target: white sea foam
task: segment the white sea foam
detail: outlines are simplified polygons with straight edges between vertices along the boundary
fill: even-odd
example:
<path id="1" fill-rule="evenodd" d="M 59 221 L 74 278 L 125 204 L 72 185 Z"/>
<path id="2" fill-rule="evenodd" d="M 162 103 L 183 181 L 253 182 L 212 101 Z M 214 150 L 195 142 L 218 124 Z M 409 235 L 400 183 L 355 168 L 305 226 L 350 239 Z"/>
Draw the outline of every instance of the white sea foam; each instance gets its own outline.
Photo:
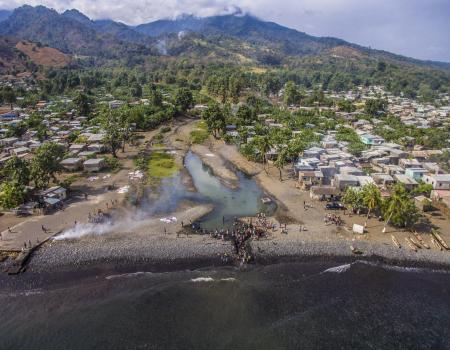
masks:
<path id="1" fill-rule="evenodd" d="M 323 273 L 343 273 L 349 270 L 352 264 L 343 264 L 345 265 L 341 265 L 327 269 L 328 270 L 323 271 Z"/>
<path id="2" fill-rule="evenodd" d="M 412 267 L 392 265 L 374 262 L 362 260 L 359 260 L 355 262 L 350 264 L 341 265 L 327 269 L 321 273 L 343 273 L 349 270 L 352 265 L 357 264 L 362 264 L 387 270 L 406 273 L 429 273 L 446 274 L 450 274 L 450 270 L 440 270 L 428 268 Z"/>
<path id="3" fill-rule="evenodd" d="M 227 278 L 222 278 L 221 281 L 232 282 L 236 281 L 236 279 L 231 277 Z"/>
<path id="4" fill-rule="evenodd" d="M 107 280 L 111 280 L 125 278 L 132 278 L 141 276 L 145 276 L 154 275 L 154 273 L 150 272 L 137 271 L 139 272 L 121 274 L 113 275 L 111 275 L 104 278 Z"/>
<path id="5" fill-rule="evenodd" d="M 14 293 L 10 293 L 4 294 L 5 296 L 12 297 L 26 297 L 31 296 L 44 294 L 44 291 L 41 289 L 35 289 L 31 290 L 27 290 Z"/>
<path id="6" fill-rule="evenodd" d="M 417 273 L 431 273 L 446 274 L 450 274 L 450 270 L 440 270 L 428 268 L 412 267 L 392 265 L 385 264 L 360 260 L 362 261 L 357 261 L 357 263 L 364 264 L 371 266 L 378 267 L 388 270 L 400 272 Z"/>
<path id="7" fill-rule="evenodd" d="M 210 277 L 200 277 L 192 279 L 190 281 L 195 283 L 204 282 L 214 282 L 214 279 Z"/>

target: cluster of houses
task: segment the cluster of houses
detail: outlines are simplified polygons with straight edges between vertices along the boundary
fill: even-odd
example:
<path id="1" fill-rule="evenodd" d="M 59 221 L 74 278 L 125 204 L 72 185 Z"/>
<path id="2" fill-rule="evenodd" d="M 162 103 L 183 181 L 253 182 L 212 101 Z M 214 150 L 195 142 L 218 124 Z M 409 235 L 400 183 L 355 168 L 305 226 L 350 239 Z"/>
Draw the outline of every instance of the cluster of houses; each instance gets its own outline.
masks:
<path id="1" fill-rule="evenodd" d="M 9 127 L 25 122 L 30 118 L 30 114 L 17 107 L 12 111 L 0 115 L 0 166 L 13 156 L 29 159 L 33 159 L 33 154 L 44 142 L 53 142 L 62 146 L 66 151 L 68 158 L 62 159 L 61 164 L 65 170 L 72 171 L 83 170 L 88 172 L 99 171 L 103 169 L 105 165 L 104 159 L 96 157 L 105 151 L 105 147 L 103 143 L 105 135 L 98 127 L 89 126 L 85 126 L 87 118 L 83 116 L 75 116 L 75 110 L 67 112 L 61 117 L 61 113 L 51 112 L 50 108 L 52 104 L 40 100 L 36 106 L 36 111 L 44 116 L 43 123 L 47 131 L 47 136 L 45 140 L 39 139 L 38 134 L 36 130 L 29 129 L 21 137 L 6 137 Z M 79 135 L 75 142 L 69 142 L 69 136 L 75 132 Z M 71 101 L 65 99 L 61 102 L 67 103 Z"/>
<path id="2" fill-rule="evenodd" d="M 60 164 L 67 171 L 76 171 L 97 172 L 102 170 L 106 166 L 104 158 L 101 154 L 107 150 L 104 144 L 105 133 L 99 127 L 86 125 L 87 118 L 83 116 L 76 116 L 76 111 L 72 110 L 64 113 L 52 112 L 52 106 L 55 102 L 40 101 L 32 111 L 19 108 L 15 108 L 11 111 L 0 114 L 0 168 L 12 157 L 16 156 L 29 160 L 33 159 L 36 150 L 43 144 L 47 142 L 53 142 L 59 144 L 65 151 Z M 16 209 L 18 214 L 32 213 L 62 208 L 67 194 L 63 187 L 58 186 L 39 191 L 29 188 L 29 201 Z M 8 137 L 7 134 L 10 127 L 26 122 L 30 117 L 31 113 L 38 113 L 43 116 L 43 123 L 47 135 L 43 138 L 39 136 L 36 130 L 28 129 L 19 137 Z M 74 132 L 79 136 L 74 142 L 71 136 Z M 63 99 L 57 102 L 67 104 L 71 100 Z"/>
<path id="3" fill-rule="evenodd" d="M 396 183 L 401 183 L 409 190 L 413 190 L 422 182 L 432 186 L 431 199 L 441 202 L 450 207 L 450 174 L 445 172 L 437 163 L 429 160 L 434 156 L 443 154 L 443 150 L 435 150 L 405 151 L 399 144 L 383 142 L 379 137 L 375 137 L 376 141 L 367 151 L 363 151 L 360 157 L 355 157 L 347 151 L 347 143 L 335 141 L 334 132 L 330 132 L 324 138 L 319 146 L 312 147 L 304 151 L 302 155 L 294 165 L 295 172 L 298 177 L 298 185 L 301 189 L 310 191 L 311 198 L 320 200 L 333 198 L 341 193 L 348 187 L 362 187 L 367 184 L 376 184 L 380 189 L 383 196 L 389 196 L 389 189 Z M 361 134 L 361 139 L 368 138 L 366 134 Z M 426 198 L 418 198 L 419 202 L 423 202 Z"/>
<path id="4" fill-rule="evenodd" d="M 434 187 L 430 198 L 444 203 L 450 208 L 450 174 L 445 172 L 433 159 L 441 155 L 450 148 L 433 150 L 414 145 L 414 140 L 402 139 L 402 143 L 414 146 L 407 150 L 401 145 L 387 141 L 375 133 L 377 126 L 388 128 L 380 119 L 374 118 L 370 120 L 360 117 L 365 113 L 357 111 L 352 113 L 339 111 L 338 107 L 308 107 L 290 106 L 290 111 L 305 110 L 332 110 L 346 121 L 345 127 L 352 128 L 359 137 L 360 141 L 368 147 L 359 157 L 353 156 L 348 150 L 349 143 L 336 140 L 336 130 L 330 130 L 325 134 L 318 134 L 321 138 L 320 143 L 304 151 L 293 165 L 299 188 L 310 191 L 311 198 L 324 200 L 337 197 L 348 187 L 360 187 L 372 183 L 379 187 L 383 196 L 389 196 L 389 190 L 394 183 L 402 183 L 407 189 L 412 190 L 422 182 Z M 440 98 L 444 106 L 438 107 L 423 104 L 411 99 L 389 95 L 381 86 L 359 87 L 356 92 L 333 93 L 325 95 L 332 98 L 362 101 L 362 107 L 367 99 L 383 96 L 388 100 L 388 111 L 406 125 L 412 125 L 419 128 L 447 128 L 450 121 L 450 99 L 448 94 L 441 94 Z M 284 128 L 283 124 L 278 123 L 266 115 L 261 115 L 260 118 L 268 128 Z M 227 134 L 232 137 L 240 136 L 235 126 L 230 124 L 227 128 Z M 277 148 L 272 148 L 266 155 L 267 160 L 275 159 L 277 155 Z M 249 128 L 247 142 L 252 139 L 253 131 Z M 316 125 L 307 125 L 312 130 Z M 447 146 L 450 147 L 450 134 Z M 423 202 L 419 195 L 418 202 Z M 300 131 L 294 131 L 293 136 Z"/>
<path id="5" fill-rule="evenodd" d="M 362 152 L 361 157 L 355 157 L 347 151 L 348 142 L 337 142 L 333 131 L 328 133 L 321 142 L 319 147 L 315 146 L 305 150 L 294 166 L 295 172 L 298 177 L 298 184 L 301 189 L 310 191 L 312 198 L 318 199 L 331 198 L 337 195 L 349 187 L 360 187 L 372 183 L 379 186 L 383 194 L 388 195 L 389 187 L 398 182 L 403 184 L 407 189 L 412 190 L 422 182 L 433 185 L 432 198 L 438 200 L 446 202 L 450 206 L 450 174 L 444 172 L 437 163 L 428 160 L 431 156 L 442 154 L 442 150 L 416 151 L 406 152 L 399 144 L 381 142 L 373 145 L 369 150 Z"/>

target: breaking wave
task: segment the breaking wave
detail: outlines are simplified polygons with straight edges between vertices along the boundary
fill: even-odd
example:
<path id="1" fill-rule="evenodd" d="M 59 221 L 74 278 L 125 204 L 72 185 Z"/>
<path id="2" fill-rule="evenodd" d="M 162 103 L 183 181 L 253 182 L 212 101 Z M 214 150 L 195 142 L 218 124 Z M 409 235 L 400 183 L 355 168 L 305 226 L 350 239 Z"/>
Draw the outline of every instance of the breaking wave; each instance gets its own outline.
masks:
<path id="1" fill-rule="evenodd" d="M 402 266 L 392 265 L 381 263 L 359 260 L 352 263 L 348 264 L 341 265 L 329 268 L 323 271 L 322 273 L 344 273 L 348 271 L 353 265 L 361 264 L 373 267 L 381 268 L 387 270 L 406 273 L 429 273 L 446 274 L 450 274 L 450 270 L 443 270 L 427 268 L 413 267 Z"/>
<path id="2" fill-rule="evenodd" d="M 197 283 L 204 282 L 214 282 L 214 279 L 210 277 L 197 277 L 199 278 L 194 278 L 189 281 L 192 282 Z"/>
<path id="3" fill-rule="evenodd" d="M 342 265 L 334 267 L 327 269 L 321 273 L 343 273 L 349 270 L 350 269 L 352 264 L 344 264 L 346 265 Z"/>

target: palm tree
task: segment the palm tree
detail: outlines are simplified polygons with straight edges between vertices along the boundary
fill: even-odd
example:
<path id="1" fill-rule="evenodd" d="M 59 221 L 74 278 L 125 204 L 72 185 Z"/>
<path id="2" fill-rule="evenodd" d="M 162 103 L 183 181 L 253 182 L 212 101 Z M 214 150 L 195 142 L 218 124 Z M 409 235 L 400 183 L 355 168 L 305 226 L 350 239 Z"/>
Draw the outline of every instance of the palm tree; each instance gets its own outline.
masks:
<path id="1" fill-rule="evenodd" d="M 263 159 L 263 167 L 266 172 L 267 172 L 265 165 L 267 162 L 267 155 L 266 157 L 267 152 L 269 152 L 272 146 L 272 144 L 268 136 L 266 135 L 264 136 L 255 136 L 254 141 L 255 144 L 258 150 L 262 155 Z"/>
<path id="2" fill-rule="evenodd" d="M 282 176 L 282 170 L 286 163 L 288 158 L 286 146 L 278 152 L 277 158 L 274 163 L 277 168 L 278 168 L 279 172 L 280 181 L 283 181 Z"/>
<path id="3" fill-rule="evenodd" d="M 368 209 L 368 211 L 365 222 L 364 227 L 367 227 L 367 222 L 371 212 L 371 211 L 380 206 L 381 200 L 381 196 L 380 191 L 376 185 L 374 184 L 368 184 L 362 187 L 362 199 L 363 203 Z"/>
<path id="4" fill-rule="evenodd" d="M 386 231 L 386 227 L 391 220 L 396 224 L 394 225 L 405 226 L 414 222 L 416 218 L 416 210 L 414 202 L 410 198 L 408 193 L 403 185 L 397 184 L 394 189 L 390 198 L 386 200 L 384 207 L 384 216 L 387 216 L 387 219 L 384 225 L 382 232 L 385 233 Z"/>
<path id="5" fill-rule="evenodd" d="M 354 211 L 355 209 L 359 209 L 361 206 L 362 198 L 361 200 L 361 195 L 359 191 L 352 187 L 347 187 L 342 198 L 342 202 L 348 206 Z"/>

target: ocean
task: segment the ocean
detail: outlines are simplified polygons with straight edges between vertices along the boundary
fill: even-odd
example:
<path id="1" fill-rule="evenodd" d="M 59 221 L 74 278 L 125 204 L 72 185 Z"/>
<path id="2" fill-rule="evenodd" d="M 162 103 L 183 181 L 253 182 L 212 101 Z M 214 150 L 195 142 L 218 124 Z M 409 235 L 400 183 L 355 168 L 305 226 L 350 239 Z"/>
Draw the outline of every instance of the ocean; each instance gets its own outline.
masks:
<path id="1" fill-rule="evenodd" d="M 67 274 L 66 279 L 48 281 L 45 276 L 34 276 L 31 272 L 15 278 L 20 280 L 0 284 L 0 349 L 284 349 L 450 349 L 450 272 L 425 269 L 410 269 L 358 262 L 350 264 L 315 262 L 293 262 L 268 265 L 253 265 L 243 270 L 232 267 L 207 268 L 189 271 L 119 273 L 106 269 L 99 269 L 87 279 L 80 273 Z"/>

